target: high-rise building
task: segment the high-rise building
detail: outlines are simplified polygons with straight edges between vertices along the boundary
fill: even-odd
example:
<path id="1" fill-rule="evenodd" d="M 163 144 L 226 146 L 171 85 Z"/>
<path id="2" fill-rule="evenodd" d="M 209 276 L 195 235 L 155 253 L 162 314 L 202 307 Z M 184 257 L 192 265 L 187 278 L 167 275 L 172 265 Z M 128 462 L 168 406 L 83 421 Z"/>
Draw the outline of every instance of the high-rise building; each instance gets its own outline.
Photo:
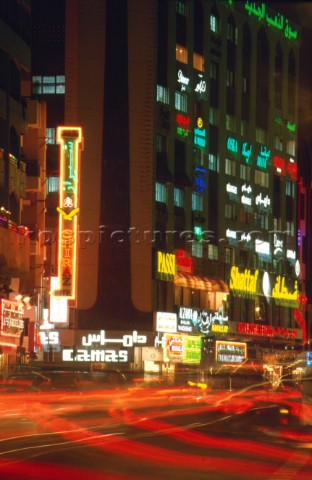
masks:
<path id="1" fill-rule="evenodd" d="M 47 101 L 47 213 L 50 227 L 57 237 L 58 221 L 69 215 L 59 203 L 59 162 L 61 146 L 56 140 L 56 128 L 60 126 L 82 129 L 79 175 L 79 202 L 77 248 L 77 286 L 75 298 L 69 300 L 69 319 L 62 325 L 56 325 L 60 344 L 54 358 L 61 358 L 63 349 L 68 346 L 65 360 L 107 360 L 103 347 L 118 334 L 131 337 L 131 347 L 137 334 L 145 337 L 140 346 L 164 348 L 156 362 L 203 364 L 240 362 L 245 358 L 261 358 L 265 362 L 287 363 L 303 345 L 307 337 L 304 309 L 300 301 L 305 295 L 297 250 L 297 183 L 298 173 L 297 150 L 300 29 L 284 14 L 258 2 L 135 0 L 78 2 L 51 2 L 49 15 L 40 11 L 41 2 L 33 1 L 32 92 Z M 50 275 L 70 276 L 69 262 L 57 264 L 57 241 L 46 244 Z M 98 345 L 98 353 L 89 353 L 93 343 Z M 96 342 L 87 336 L 101 331 Z M 144 349 L 134 359 L 145 359 Z M 67 197 L 67 208 L 74 208 Z"/>

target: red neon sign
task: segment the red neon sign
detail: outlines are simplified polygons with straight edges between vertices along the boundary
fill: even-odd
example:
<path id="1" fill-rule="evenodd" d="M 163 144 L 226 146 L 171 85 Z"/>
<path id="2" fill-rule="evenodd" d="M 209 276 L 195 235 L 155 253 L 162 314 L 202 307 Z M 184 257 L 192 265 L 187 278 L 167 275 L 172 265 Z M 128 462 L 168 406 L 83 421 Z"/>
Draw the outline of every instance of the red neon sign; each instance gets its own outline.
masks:
<path id="1" fill-rule="evenodd" d="M 180 249 L 182 250 L 177 250 L 176 255 L 176 262 L 177 270 L 188 273 L 193 273 L 193 262 L 191 257 L 188 257 L 185 251 L 185 250 Z"/>

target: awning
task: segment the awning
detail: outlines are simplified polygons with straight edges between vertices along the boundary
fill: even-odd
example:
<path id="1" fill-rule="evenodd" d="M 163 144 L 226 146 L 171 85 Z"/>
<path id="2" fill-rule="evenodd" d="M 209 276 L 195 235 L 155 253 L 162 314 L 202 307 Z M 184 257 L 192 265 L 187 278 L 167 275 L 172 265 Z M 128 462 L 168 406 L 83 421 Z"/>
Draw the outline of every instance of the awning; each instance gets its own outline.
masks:
<path id="1" fill-rule="evenodd" d="M 217 292 L 230 293 L 227 285 L 223 280 L 219 279 L 205 277 L 192 275 L 184 272 L 177 272 L 174 279 L 174 285 L 199 290 L 204 290 L 210 292 Z"/>

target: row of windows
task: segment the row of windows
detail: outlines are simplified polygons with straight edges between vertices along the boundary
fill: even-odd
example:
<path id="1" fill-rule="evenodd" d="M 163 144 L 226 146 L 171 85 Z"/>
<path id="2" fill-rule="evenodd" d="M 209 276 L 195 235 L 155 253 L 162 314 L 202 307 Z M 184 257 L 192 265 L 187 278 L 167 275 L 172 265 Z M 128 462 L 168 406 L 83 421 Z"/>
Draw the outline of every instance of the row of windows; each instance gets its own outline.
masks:
<path id="1" fill-rule="evenodd" d="M 155 201 L 162 203 L 167 204 L 168 198 L 168 192 L 167 185 L 156 181 L 155 196 Z M 192 198 L 191 202 L 193 211 L 203 212 L 204 208 L 204 199 L 203 195 L 197 192 L 192 192 Z M 182 188 L 174 187 L 174 206 L 184 208 L 184 189 Z M 237 205 L 233 203 L 225 203 L 225 218 L 233 220 L 237 220 L 236 213 Z M 262 228 L 268 228 L 268 214 L 260 212 L 255 212 L 255 223 Z M 244 207 L 240 205 L 240 221 L 243 223 L 250 223 L 250 212 L 246 211 Z M 292 195 L 294 194 L 294 186 L 293 182 L 288 182 L 286 185 L 287 192 Z"/>
<path id="2" fill-rule="evenodd" d="M 34 95 L 39 94 L 37 95 L 44 94 L 65 94 L 65 75 L 59 75 L 57 76 L 32 76 L 32 92 Z"/>
<path id="3" fill-rule="evenodd" d="M 274 135 L 273 142 L 275 150 L 283 151 L 284 145 L 287 154 L 295 156 L 296 152 L 296 141 L 293 139 L 284 140 L 281 135 Z M 175 109 L 186 114 L 188 111 L 188 96 L 184 93 L 176 91 L 175 94 Z M 169 88 L 163 87 L 157 84 L 156 101 L 161 103 L 170 104 Z M 225 114 L 225 124 L 226 130 L 233 133 L 237 133 L 237 120 L 235 116 L 230 114 Z M 209 107 L 209 124 L 219 126 L 219 110 L 213 107 Z M 255 136 L 258 143 L 263 144 L 267 144 L 267 132 L 262 128 L 256 126 Z M 193 104 L 194 116 L 195 117 L 203 116 L 203 102 L 196 102 Z M 244 136 L 248 136 L 248 123 L 245 121 L 241 121 L 240 135 Z"/>

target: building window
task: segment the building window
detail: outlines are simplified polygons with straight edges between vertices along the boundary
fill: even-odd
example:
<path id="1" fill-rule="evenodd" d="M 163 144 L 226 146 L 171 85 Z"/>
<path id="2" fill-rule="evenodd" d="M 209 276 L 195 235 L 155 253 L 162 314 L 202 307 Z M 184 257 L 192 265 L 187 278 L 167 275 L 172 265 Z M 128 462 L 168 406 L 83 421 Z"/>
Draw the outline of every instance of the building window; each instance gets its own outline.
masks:
<path id="1" fill-rule="evenodd" d="M 255 184 L 259 185 L 263 187 L 269 188 L 269 174 L 270 173 L 257 170 L 255 170 Z"/>
<path id="2" fill-rule="evenodd" d="M 216 108 L 212 107 L 210 107 L 209 110 L 209 123 L 213 125 L 218 125 L 218 110 Z"/>
<path id="3" fill-rule="evenodd" d="M 226 86 L 229 87 L 233 87 L 234 85 L 234 72 L 231 70 L 227 70 L 226 75 Z"/>
<path id="4" fill-rule="evenodd" d="M 236 127 L 235 118 L 233 115 L 227 114 L 226 115 L 226 129 L 229 131 L 234 132 L 236 131 Z"/>
<path id="5" fill-rule="evenodd" d="M 283 143 L 281 138 L 280 135 L 275 135 L 274 138 L 274 145 L 275 149 L 276 149 L 280 151 L 284 150 L 283 149 Z"/>
<path id="6" fill-rule="evenodd" d="M 209 170 L 218 172 L 219 171 L 218 164 L 218 157 L 214 154 L 209 153 L 208 158 L 208 168 Z"/>
<path id="7" fill-rule="evenodd" d="M 184 190 L 181 188 L 174 188 L 174 206 L 180 207 L 183 208 L 184 206 Z"/>
<path id="8" fill-rule="evenodd" d="M 229 220 L 235 220 L 235 205 L 233 204 L 226 203 L 225 206 L 225 218 Z"/>
<path id="9" fill-rule="evenodd" d="M 177 44 L 176 47 L 176 60 L 182 63 L 187 64 L 188 62 L 188 55 L 187 48 L 181 45 Z"/>
<path id="10" fill-rule="evenodd" d="M 157 102 L 161 102 L 169 105 L 169 89 L 165 87 L 158 85 L 157 86 Z"/>
<path id="11" fill-rule="evenodd" d="M 244 165 L 245 164 L 240 164 L 240 178 L 245 181 L 250 181 L 250 166 Z"/>
<path id="12" fill-rule="evenodd" d="M 248 130 L 249 130 L 248 126 L 248 122 L 244 120 L 242 121 L 241 122 L 241 135 L 245 137 L 248 136 Z"/>
<path id="13" fill-rule="evenodd" d="M 269 225 L 268 218 L 268 214 L 260 212 L 256 212 L 255 215 L 255 226 L 259 228 L 266 229 L 268 229 L 268 223 Z"/>
<path id="14" fill-rule="evenodd" d="M 47 193 L 52 193 L 59 192 L 59 177 L 53 176 L 49 177 L 47 177 L 46 183 Z"/>
<path id="15" fill-rule="evenodd" d="M 204 72 L 204 56 L 194 52 L 193 55 L 193 68 L 199 71 Z"/>
<path id="16" fill-rule="evenodd" d="M 65 75 L 60 75 L 56 76 L 32 76 L 32 93 L 35 94 L 65 94 Z"/>
<path id="17" fill-rule="evenodd" d="M 288 140 L 286 146 L 286 148 L 287 154 L 291 155 L 295 155 L 296 145 L 296 144 L 295 140 Z"/>
<path id="18" fill-rule="evenodd" d="M 179 15 L 180 14 L 184 16 L 187 16 L 187 9 L 186 0 L 176 0 L 176 11 Z"/>
<path id="19" fill-rule="evenodd" d="M 219 256 L 218 254 L 219 250 L 217 245 L 209 244 L 208 245 L 208 259 L 211 260 L 218 260 Z"/>
<path id="20" fill-rule="evenodd" d="M 179 92 L 175 92 L 175 107 L 176 109 L 185 113 L 187 112 L 187 96 L 184 94 Z"/>
<path id="21" fill-rule="evenodd" d="M 56 133 L 55 128 L 46 128 L 46 144 L 56 144 Z"/>
<path id="22" fill-rule="evenodd" d="M 264 129 L 257 127 L 256 128 L 256 140 L 257 142 L 262 144 L 266 144 L 266 133 Z"/>
<path id="23" fill-rule="evenodd" d="M 217 14 L 211 13 L 210 18 L 210 30 L 214 33 L 218 33 L 218 19 L 216 15 Z"/>
<path id="24" fill-rule="evenodd" d="M 294 222 L 292 221 L 286 221 L 286 234 L 292 236 L 296 235 L 295 234 Z"/>
<path id="25" fill-rule="evenodd" d="M 156 201 L 159 202 L 167 204 L 167 189 L 166 185 L 158 182 L 156 182 L 155 197 Z"/>
<path id="26" fill-rule="evenodd" d="M 156 152 L 159 153 L 164 153 L 166 150 L 166 138 L 164 135 L 158 134 L 156 136 Z"/>
<path id="27" fill-rule="evenodd" d="M 202 212 L 203 210 L 203 199 L 202 195 L 196 192 L 192 192 L 192 210 L 194 211 L 198 211 Z"/>
<path id="28" fill-rule="evenodd" d="M 200 258 L 204 257 L 203 256 L 203 246 L 202 242 L 195 240 L 192 243 L 192 256 Z"/>
<path id="29" fill-rule="evenodd" d="M 227 247 L 225 247 L 224 258 L 226 264 L 228 264 L 232 265 L 234 263 L 233 260 L 233 250 L 231 248 Z"/>
<path id="30" fill-rule="evenodd" d="M 226 157 L 225 162 L 225 174 L 233 176 L 235 176 L 235 172 L 236 162 L 234 160 L 228 159 Z"/>
<path id="31" fill-rule="evenodd" d="M 294 198 L 294 192 L 295 190 L 294 186 L 294 182 L 286 179 L 286 195 L 291 197 Z"/>

